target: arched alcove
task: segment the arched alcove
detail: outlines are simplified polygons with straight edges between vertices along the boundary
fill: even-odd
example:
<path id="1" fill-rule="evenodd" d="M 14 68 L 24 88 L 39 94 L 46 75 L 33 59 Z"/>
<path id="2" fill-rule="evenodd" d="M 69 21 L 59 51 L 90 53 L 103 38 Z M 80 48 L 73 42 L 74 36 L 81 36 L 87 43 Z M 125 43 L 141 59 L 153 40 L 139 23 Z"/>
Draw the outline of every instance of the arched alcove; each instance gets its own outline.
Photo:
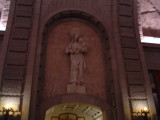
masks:
<path id="1" fill-rule="evenodd" d="M 95 97 L 81 94 L 78 94 L 74 93 L 76 94 L 72 94 L 60 95 L 51 97 L 42 103 L 41 103 L 40 107 L 38 111 L 39 111 L 39 113 L 37 117 L 37 119 L 41 120 L 45 120 L 46 115 L 49 114 L 51 114 L 47 116 L 49 117 L 54 116 L 54 112 L 52 115 L 52 109 L 56 106 L 63 105 L 61 106 L 65 105 L 76 104 L 74 105 L 81 104 L 81 105 L 86 107 L 89 106 L 87 105 L 92 106 L 96 108 L 101 111 L 102 111 L 101 114 L 102 112 L 101 116 L 103 113 L 104 120 L 112 120 L 113 118 L 113 107 L 111 105 L 100 99 Z M 68 111 L 63 111 L 60 113 L 58 114 L 65 113 L 71 113 L 75 114 L 74 110 L 73 112 L 72 109 L 70 112 L 70 110 Z M 80 117 L 83 113 L 79 113 L 80 112 L 80 111 L 78 112 L 76 114 L 78 113 Z M 89 115 L 88 118 L 89 116 L 92 120 L 91 116 L 95 117 L 94 116 L 96 115 Z M 99 115 L 98 119 L 100 117 Z M 81 112 L 83 111 L 82 109 Z M 90 111 L 92 112 L 94 111 Z M 93 114 L 95 113 L 91 113 Z"/>
<path id="2" fill-rule="evenodd" d="M 96 106 L 90 105 L 91 104 L 80 103 L 76 102 L 78 103 L 69 103 L 59 104 L 48 109 L 46 112 L 45 120 L 94 120 L 92 119 L 97 120 L 102 120 L 104 119 L 102 109 Z"/>
<path id="3" fill-rule="evenodd" d="M 54 99 L 58 100 L 58 103 L 61 104 L 68 102 L 66 101 L 73 102 L 79 102 L 84 101 L 82 102 L 87 103 L 92 101 L 93 105 L 97 103 L 97 99 L 101 106 L 105 105 L 109 106 L 104 109 L 108 111 L 108 113 L 112 113 L 112 102 L 111 91 L 110 72 L 109 74 L 110 69 L 109 64 L 110 66 L 109 50 L 109 46 L 107 34 L 105 29 L 99 20 L 92 16 L 88 14 L 82 12 L 74 11 L 69 11 L 65 12 L 62 12 L 55 15 L 49 19 L 44 28 L 43 34 L 42 51 L 41 62 L 40 69 L 41 67 L 40 80 L 40 87 L 39 87 L 41 91 L 38 99 L 41 99 L 41 103 L 40 108 L 42 118 L 44 118 L 43 114 L 49 108 L 53 106 L 53 100 L 55 106 L 57 102 Z M 70 33 L 74 28 L 78 28 L 81 32 L 83 37 L 85 40 L 87 47 L 87 52 L 84 56 L 87 68 L 83 75 L 84 82 L 85 92 L 81 92 L 81 90 L 76 91 L 68 92 L 68 86 L 70 79 L 70 75 L 71 65 L 70 56 L 65 53 L 67 47 L 72 40 Z M 75 94 L 79 96 L 77 100 Z"/>

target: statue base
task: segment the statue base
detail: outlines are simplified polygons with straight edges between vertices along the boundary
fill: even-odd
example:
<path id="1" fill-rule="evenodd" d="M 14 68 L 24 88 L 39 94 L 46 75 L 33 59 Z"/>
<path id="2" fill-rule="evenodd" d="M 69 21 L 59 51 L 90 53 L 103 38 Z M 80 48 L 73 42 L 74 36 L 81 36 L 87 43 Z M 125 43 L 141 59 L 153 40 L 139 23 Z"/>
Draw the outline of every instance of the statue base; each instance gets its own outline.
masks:
<path id="1" fill-rule="evenodd" d="M 67 87 L 67 93 L 86 93 L 86 90 L 85 85 L 78 86 L 74 84 L 68 84 Z"/>

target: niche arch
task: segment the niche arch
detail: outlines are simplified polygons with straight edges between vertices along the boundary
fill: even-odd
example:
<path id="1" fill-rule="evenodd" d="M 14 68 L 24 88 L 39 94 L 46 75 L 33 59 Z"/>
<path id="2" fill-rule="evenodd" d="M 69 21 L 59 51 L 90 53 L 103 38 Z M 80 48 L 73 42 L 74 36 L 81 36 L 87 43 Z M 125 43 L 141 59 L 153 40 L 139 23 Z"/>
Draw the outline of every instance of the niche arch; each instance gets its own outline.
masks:
<path id="1" fill-rule="evenodd" d="M 45 116 L 45 120 L 51 120 L 49 119 L 58 120 L 66 119 L 75 120 L 94 120 L 92 119 L 99 120 L 104 120 L 103 112 L 102 109 L 96 106 L 90 105 L 92 104 L 88 104 L 77 102 L 71 102 L 73 103 L 68 103 L 58 104 L 52 107 L 47 110 Z"/>
<path id="2" fill-rule="evenodd" d="M 84 94 L 86 95 L 78 94 L 71 94 L 65 93 L 52 95 L 48 97 L 45 99 L 42 94 L 45 93 L 42 88 L 44 84 L 45 78 L 44 72 L 45 66 L 46 56 L 47 43 L 48 42 L 46 38 L 47 34 L 50 32 L 51 28 L 52 27 L 57 25 L 61 23 L 61 22 L 72 21 L 76 21 L 81 22 L 84 24 L 86 24 L 97 32 L 98 37 L 103 41 L 103 45 L 105 45 L 105 47 L 103 49 L 106 56 L 105 57 L 106 63 L 104 64 L 111 64 L 110 58 L 106 55 L 109 55 L 109 41 L 107 33 L 105 28 L 101 22 L 96 18 L 93 16 L 89 14 L 84 12 L 76 11 L 70 10 L 72 11 L 66 11 L 58 13 L 49 18 L 44 27 L 43 32 L 42 45 L 42 49 L 41 53 L 42 53 L 40 65 L 40 78 L 38 79 L 42 80 L 39 85 L 41 91 L 37 99 L 41 99 L 42 103 L 40 106 L 41 116 L 43 116 L 39 118 L 44 118 L 45 114 L 44 116 L 45 109 L 46 110 L 54 105 L 56 105 L 58 99 L 58 103 L 72 102 L 78 102 L 82 101 L 80 100 L 81 97 L 85 99 L 82 100 L 84 103 L 90 103 L 90 101 L 93 105 L 98 103 L 100 107 L 107 106 L 107 107 L 103 109 L 109 112 L 107 113 L 113 112 L 112 111 L 111 102 L 112 101 L 111 94 L 111 88 L 110 90 L 111 84 L 109 82 L 111 78 L 109 77 L 110 71 L 109 66 L 106 71 L 107 75 L 106 78 L 108 81 L 108 87 L 105 88 L 105 91 L 107 95 L 107 98 L 105 95 L 105 99 L 102 99 L 99 97 L 94 96 L 90 94 Z M 108 109 L 110 109 L 110 112 L 109 111 Z"/>

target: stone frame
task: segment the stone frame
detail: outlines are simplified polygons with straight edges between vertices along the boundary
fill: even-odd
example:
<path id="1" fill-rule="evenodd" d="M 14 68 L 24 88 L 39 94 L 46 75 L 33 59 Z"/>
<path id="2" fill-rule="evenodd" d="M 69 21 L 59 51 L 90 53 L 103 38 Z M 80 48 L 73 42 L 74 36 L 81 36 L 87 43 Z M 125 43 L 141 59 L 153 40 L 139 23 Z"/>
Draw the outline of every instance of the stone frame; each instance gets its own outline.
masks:
<path id="1" fill-rule="evenodd" d="M 69 101 L 70 102 L 75 102 L 72 100 L 73 98 L 78 101 L 79 99 L 76 98 L 83 98 L 83 100 L 79 102 L 90 103 L 91 103 L 98 106 L 103 108 L 103 110 L 108 111 L 108 116 L 108 117 L 112 117 L 113 116 L 109 116 L 109 114 L 112 114 L 113 110 L 111 106 L 109 106 L 113 104 L 112 103 L 110 100 L 110 105 L 103 101 L 95 97 L 93 97 L 89 95 L 85 95 L 77 94 L 79 95 L 72 94 L 68 94 L 55 96 L 51 98 L 46 102 L 45 102 L 40 105 L 39 104 L 40 88 L 41 90 L 40 86 L 41 86 L 38 82 L 39 90 L 38 88 L 37 99 L 38 100 L 37 102 L 35 101 L 37 104 L 37 114 L 40 114 L 36 116 L 38 119 L 43 120 L 43 119 L 45 115 L 45 110 L 50 107 L 57 104 L 57 102 L 60 103 L 64 103 Z M 41 45 L 44 45 L 46 41 L 43 41 L 48 28 L 46 27 L 51 26 L 49 25 L 53 23 L 57 24 L 60 22 L 57 22 L 66 19 L 76 19 L 83 20 L 83 22 L 88 21 L 92 24 L 92 27 L 94 27 L 98 28 L 104 39 L 107 46 L 106 47 L 108 53 L 106 54 L 110 55 L 109 51 L 109 47 L 108 38 L 106 31 L 101 22 L 94 17 L 86 13 L 74 10 L 75 11 L 71 10 L 70 11 L 66 11 L 62 12 L 59 13 L 54 15 L 50 18 L 49 19 L 43 28 L 44 28 L 42 34 L 43 32 L 43 36 L 42 40 Z M 45 56 L 43 47 L 40 49 L 42 50 L 41 53 L 39 67 L 39 78 L 38 76 L 39 81 L 43 80 L 43 74 L 40 73 L 43 73 L 43 68 L 44 60 L 43 62 L 44 56 Z M 109 55 L 107 58 L 106 58 L 108 62 L 111 62 L 110 57 Z M 111 74 L 111 68 L 108 69 L 109 74 Z M 107 79 L 111 79 L 109 81 L 111 81 L 112 78 L 109 75 Z M 108 107 L 103 107 L 106 106 Z M 61 99 L 63 100 L 60 100 Z M 64 100 L 65 99 L 67 100 Z M 97 104 L 98 102 L 98 105 Z"/>

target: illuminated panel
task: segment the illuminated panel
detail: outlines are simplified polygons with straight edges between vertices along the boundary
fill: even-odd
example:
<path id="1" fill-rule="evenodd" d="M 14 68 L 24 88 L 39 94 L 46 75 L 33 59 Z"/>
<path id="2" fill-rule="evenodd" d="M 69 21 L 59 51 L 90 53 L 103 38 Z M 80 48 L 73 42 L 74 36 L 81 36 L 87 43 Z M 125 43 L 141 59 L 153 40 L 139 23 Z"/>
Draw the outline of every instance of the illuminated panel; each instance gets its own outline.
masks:
<path id="1" fill-rule="evenodd" d="M 2 7 L 3 5 L 0 18 L 0 31 L 5 31 L 6 29 L 6 28 L 8 17 L 10 5 L 10 0 L 4 0 L 2 3 Z"/>
<path id="2" fill-rule="evenodd" d="M 160 44 L 160 38 L 155 37 L 143 36 L 141 42 L 146 43 Z"/>
<path id="3" fill-rule="evenodd" d="M 46 115 L 45 120 L 103 120 L 103 115 L 102 111 L 99 107 L 90 105 L 89 104 L 81 103 L 64 103 L 66 104 L 61 104 L 54 106 L 50 108 L 46 111 Z"/>
<path id="4" fill-rule="evenodd" d="M 11 108 L 15 111 L 19 111 L 20 99 L 19 97 L 4 97 L 6 96 L 0 98 L 0 109 L 1 111 L 3 107 L 7 109 L 10 108 Z"/>

